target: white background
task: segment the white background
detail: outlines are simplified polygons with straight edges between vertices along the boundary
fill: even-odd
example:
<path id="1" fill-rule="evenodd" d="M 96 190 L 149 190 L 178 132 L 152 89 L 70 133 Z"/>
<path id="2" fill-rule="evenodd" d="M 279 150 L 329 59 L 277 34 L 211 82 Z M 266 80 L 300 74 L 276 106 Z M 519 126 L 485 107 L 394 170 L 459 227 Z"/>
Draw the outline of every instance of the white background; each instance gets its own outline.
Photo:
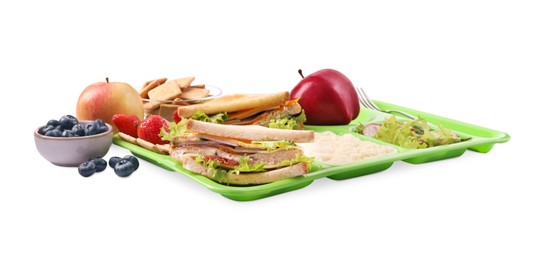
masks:
<path id="1" fill-rule="evenodd" d="M 544 10 L 538 1 L 471 1 L 290 1 L 286 3 L 247 1 L 177 1 L 176 6 L 159 1 L 143 3 L 108 1 L 8 1 L 0 3 L 0 69 L 3 117 L 1 130 L 3 149 L 0 176 L 0 259 L 101 259 L 105 258 L 178 259 L 287 259 L 363 259 L 543 259 L 544 232 L 542 156 L 542 95 L 535 94 L 544 84 Z M 299 81 L 298 68 L 307 74 L 325 68 L 335 68 L 350 78 L 355 85 L 364 87 L 371 97 L 510 133 L 510 142 L 496 145 L 488 154 L 469 152 L 458 158 L 418 165 L 398 163 L 382 173 L 341 181 L 321 179 L 299 190 L 251 202 L 236 202 L 220 196 L 188 178 L 142 161 L 140 169 L 128 178 L 119 178 L 110 169 L 86 179 L 78 175 L 77 169 L 54 166 L 41 157 L 34 146 L 32 131 L 50 119 L 74 113 L 77 99 L 83 88 L 108 76 L 113 81 L 125 81 L 137 89 L 147 80 L 162 77 L 174 78 L 194 75 L 198 81 L 222 87 L 228 93 L 270 92 L 291 89 Z M 128 151 L 114 145 L 106 157 L 128 155 Z"/>

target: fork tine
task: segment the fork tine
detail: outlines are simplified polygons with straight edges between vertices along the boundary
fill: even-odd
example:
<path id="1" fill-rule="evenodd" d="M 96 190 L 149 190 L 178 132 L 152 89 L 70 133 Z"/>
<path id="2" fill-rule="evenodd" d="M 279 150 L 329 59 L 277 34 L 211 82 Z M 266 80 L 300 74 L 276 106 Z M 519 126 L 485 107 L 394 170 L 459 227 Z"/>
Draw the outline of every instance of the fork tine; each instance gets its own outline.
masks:
<path id="1" fill-rule="evenodd" d="M 364 93 L 360 91 L 362 90 L 358 90 L 360 98 L 363 103 L 363 106 L 369 109 L 376 110 L 376 108 L 372 106 L 370 102 L 367 97 L 363 94 Z"/>
<path id="2" fill-rule="evenodd" d="M 415 116 L 405 112 L 396 110 L 383 110 L 378 107 L 375 103 L 370 100 L 362 88 L 356 86 L 355 90 L 356 90 L 359 102 L 366 108 L 383 112 L 388 113 L 397 113 L 402 115 L 411 119 L 416 119 L 419 118 Z"/>
<path id="3" fill-rule="evenodd" d="M 376 108 L 372 106 L 371 102 L 368 99 L 368 98 L 362 90 L 361 88 L 356 88 L 357 94 L 358 92 L 359 101 L 361 102 L 364 107 L 369 109 L 376 110 Z"/>
<path id="4" fill-rule="evenodd" d="M 372 109 L 374 108 L 369 107 L 369 106 L 364 98 L 364 97 L 360 91 L 359 88 L 355 88 L 355 91 L 356 89 L 358 99 L 362 106 L 366 108 Z"/>
<path id="5" fill-rule="evenodd" d="M 361 94 L 358 96 L 362 96 L 362 98 L 366 101 L 367 105 L 366 107 L 369 108 L 376 110 L 381 111 L 381 110 L 378 106 L 374 104 L 366 94 L 362 88 L 359 87 L 355 89 L 357 89 L 359 94 Z"/>
<path id="6" fill-rule="evenodd" d="M 360 94 L 358 88 L 355 88 L 355 89 L 357 93 L 357 97 L 360 103 L 365 107 L 366 107 L 366 104 L 361 96 L 361 92 Z"/>

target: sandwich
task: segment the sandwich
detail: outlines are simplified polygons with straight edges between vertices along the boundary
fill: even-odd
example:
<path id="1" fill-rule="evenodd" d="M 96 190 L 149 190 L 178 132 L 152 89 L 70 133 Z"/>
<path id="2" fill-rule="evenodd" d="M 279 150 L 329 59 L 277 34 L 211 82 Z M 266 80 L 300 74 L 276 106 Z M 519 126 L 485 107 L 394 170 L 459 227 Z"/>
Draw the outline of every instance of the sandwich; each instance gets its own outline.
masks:
<path id="1" fill-rule="evenodd" d="M 269 94 L 237 94 L 225 95 L 209 101 L 183 106 L 179 106 L 176 111 L 178 118 L 190 118 L 203 121 L 218 123 L 237 125 L 258 125 L 267 127 L 299 130 L 304 128 L 304 123 L 306 119 L 304 112 L 297 99 L 290 99 L 289 92 L 286 91 Z"/>
<path id="2" fill-rule="evenodd" d="M 170 156 L 181 163 L 185 169 L 202 175 L 219 183 L 238 186 L 263 184 L 306 174 L 310 166 L 312 159 L 305 156 L 302 149 L 294 143 L 312 142 L 314 138 L 314 132 L 310 130 L 293 130 L 269 128 L 256 125 L 251 126 L 218 124 L 191 119 L 184 119 L 178 125 L 183 125 L 183 132 L 172 128 L 170 133 L 163 132 L 164 138 L 171 141 L 171 148 Z"/>

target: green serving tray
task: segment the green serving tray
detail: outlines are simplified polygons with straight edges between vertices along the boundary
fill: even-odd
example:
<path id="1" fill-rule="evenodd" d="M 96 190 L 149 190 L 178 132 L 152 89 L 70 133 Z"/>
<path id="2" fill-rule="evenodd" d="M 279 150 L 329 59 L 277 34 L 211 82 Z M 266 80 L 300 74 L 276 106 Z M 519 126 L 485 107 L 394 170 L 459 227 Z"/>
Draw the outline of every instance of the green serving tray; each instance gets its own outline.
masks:
<path id="1" fill-rule="evenodd" d="M 123 140 L 116 134 L 113 140 L 115 144 L 129 150 L 135 155 L 165 169 L 182 174 L 203 185 L 210 190 L 230 199 L 238 201 L 249 201 L 263 198 L 299 189 L 311 184 L 314 180 L 325 177 L 336 180 L 342 180 L 367 175 L 385 170 L 392 166 L 395 161 L 403 161 L 414 164 L 424 163 L 461 156 L 467 150 L 483 153 L 489 152 L 495 144 L 507 142 L 511 137 L 506 133 L 450 119 L 384 102 L 374 101 L 381 109 L 394 109 L 401 110 L 426 119 L 430 124 L 439 125 L 455 131 L 462 137 L 471 137 L 470 139 L 459 143 L 423 149 L 408 149 L 389 144 L 375 139 L 358 134 L 353 131 L 359 123 L 378 122 L 392 115 L 376 111 L 362 108 L 359 116 L 348 125 L 322 126 L 315 126 L 307 125 L 306 129 L 313 130 L 317 132 L 330 131 L 339 134 L 352 134 L 360 139 L 396 148 L 398 153 L 385 157 L 370 159 L 339 166 L 333 166 L 314 162 L 308 174 L 301 176 L 286 179 L 267 184 L 252 186 L 232 186 L 221 184 L 200 175 L 184 169 L 180 163 L 169 156 L 156 153 Z"/>

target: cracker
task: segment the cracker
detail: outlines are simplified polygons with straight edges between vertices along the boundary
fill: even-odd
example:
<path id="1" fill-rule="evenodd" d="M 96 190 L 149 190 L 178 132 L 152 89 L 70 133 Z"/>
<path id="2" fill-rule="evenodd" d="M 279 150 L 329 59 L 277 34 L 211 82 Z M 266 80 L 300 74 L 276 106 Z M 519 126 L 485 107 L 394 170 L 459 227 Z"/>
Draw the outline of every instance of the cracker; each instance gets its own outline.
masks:
<path id="1" fill-rule="evenodd" d="M 207 86 L 204 84 L 195 84 L 197 85 L 192 85 L 189 87 L 194 88 L 204 88 Z"/>
<path id="2" fill-rule="evenodd" d="M 123 140 L 124 140 L 133 144 L 137 144 L 136 139 L 138 139 L 122 132 L 118 132 L 118 136 Z"/>
<path id="3" fill-rule="evenodd" d="M 182 92 L 178 85 L 175 81 L 166 81 L 166 82 L 155 88 L 150 90 L 148 93 L 149 98 L 153 100 L 161 100 L 163 101 L 168 100 L 172 100 L 178 97 L 182 94 Z"/>
<path id="4" fill-rule="evenodd" d="M 183 89 L 182 93 L 180 97 L 181 99 L 188 100 L 193 100 L 208 97 L 209 95 L 209 91 L 208 89 L 200 88 L 189 87 L 184 89 Z"/>
<path id="5" fill-rule="evenodd" d="M 159 149 L 163 154 L 167 154 L 167 155 L 171 153 L 171 146 L 168 144 L 158 144 L 154 146 Z"/>
<path id="6" fill-rule="evenodd" d="M 142 147 L 155 152 L 159 152 L 161 151 L 156 148 L 155 149 L 155 144 L 152 143 L 140 138 L 137 138 L 136 140 L 136 144 Z"/>
<path id="7" fill-rule="evenodd" d="M 161 85 L 166 82 L 167 78 L 160 78 L 158 79 L 150 80 L 144 83 L 139 93 L 142 98 L 148 98 L 148 92 L 153 89 Z"/>
<path id="8" fill-rule="evenodd" d="M 196 78 L 194 77 L 187 77 L 183 78 L 176 79 L 172 80 L 175 81 L 179 88 L 182 90 L 190 86 L 193 81 Z"/>

